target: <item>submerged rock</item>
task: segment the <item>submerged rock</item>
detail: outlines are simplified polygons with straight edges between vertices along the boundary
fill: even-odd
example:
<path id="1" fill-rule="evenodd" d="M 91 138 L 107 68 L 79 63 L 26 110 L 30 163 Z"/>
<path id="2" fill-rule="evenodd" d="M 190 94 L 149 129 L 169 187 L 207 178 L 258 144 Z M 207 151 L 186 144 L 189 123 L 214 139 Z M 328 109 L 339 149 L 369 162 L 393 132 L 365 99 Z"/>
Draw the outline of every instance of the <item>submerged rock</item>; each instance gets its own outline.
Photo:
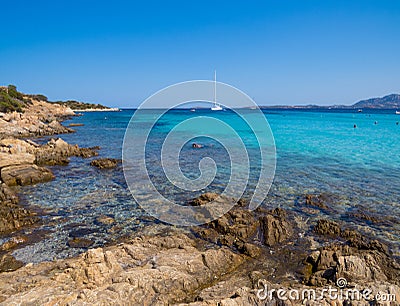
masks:
<path id="1" fill-rule="evenodd" d="M 91 161 L 90 165 L 96 167 L 100 169 L 109 169 L 117 167 L 118 164 L 121 163 L 121 160 L 112 158 L 102 158 L 98 159 Z"/>
<path id="2" fill-rule="evenodd" d="M 74 248 L 88 248 L 94 244 L 94 241 L 91 240 L 86 238 L 79 237 L 75 237 L 75 238 L 69 240 L 67 243 L 68 246 Z"/>
<path id="3" fill-rule="evenodd" d="M 333 221 L 328 220 L 324 219 L 319 219 L 321 220 L 318 220 L 316 225 L 314 228 L 314 232 L 318 234 L 323 235 L 339 236 L 341 232 L 341 230 L 339 224 Z"/>
<path id="4" fill-rule="evenodd" d="M 95 220 L 95 223 L 99 225 L 113 225 L 115 222 L 114 218 L 104 215 L 100 215 L 102 216 L 98 216 Z"/>

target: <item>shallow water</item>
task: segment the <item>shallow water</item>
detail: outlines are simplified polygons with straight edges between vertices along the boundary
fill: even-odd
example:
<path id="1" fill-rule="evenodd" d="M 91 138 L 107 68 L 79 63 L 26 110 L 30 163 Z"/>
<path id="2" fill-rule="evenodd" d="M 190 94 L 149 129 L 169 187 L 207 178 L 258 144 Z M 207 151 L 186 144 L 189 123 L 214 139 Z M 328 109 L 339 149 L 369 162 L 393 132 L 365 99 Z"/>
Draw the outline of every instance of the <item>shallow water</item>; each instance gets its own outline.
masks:
<path id="1" fill-rule="evenodd" d="M 263 205 L 270 207 L 278 206 L 299 212 L 312 225 L 318 217 L 328 217 L 335 220 L 344 220 L 350 225 L 371 236 L 383 239 L 391 244 L 395 253 L 400 254 L 400 125 L 396 125 L 400 117 L 393 112 L 357 113 L 353 112 L 274 110 L 264 111 L 274 135 L 277 153 L 277 165 L 274 181 L 268 196 Z M 92 233 L 85 233 L 84 237 L 95 241 L 94 246 L 100 246 L 136 231 L 148 223 L 147 215 L 134 201 L 127 187 L 121 167 L 116 170 L 99 170 L 89 165 L 92 159 L 83 159 L 74 157 L 68 166 L 51 168 L 57 177 L 53 182 L 20 188 L 20 198 L 30 205 L 37 205 L 47 211 L 42 225 L 36 230 L 47 230 L 46 238 L 13 252 L 15 257 L 26 262 L 38 262 L 71 256 L 85 250 L 70 248 L 66 245 L 72 230 L 91 228 Z M 163 138 L 175 125 L 185 119 L 201 115 L 212 116 L 232 124 L 241 136 L 248 150 L 251 164 L 251 174 L 245 195 L 250 197 L 258 180 L 260 164 L 260 154 L 253 135 L 233 112 L 212 112 L 205 110 L 194 112 L 176 110 L 165 115 L 152 131 L 149 144 L 146 148 L 146 156 L 150 176 L 160 192 L 170 199 L 183 203 L 205 191 L 222 192 L 229 179 L 230 165 L 226 149 L 218 143 L 208 138 L 198 138 L 193 141 L 205 144 L 205 148 L 193 150 L 188 142 L 180 155 L 180 165 L 184 174 L 192 179 L 199 175 L 198 161 L 202 158 L 208 156 L 213 158 L 218 166 L 217 175 L 210 186 L 198 192 L 183 191 L 169 184 L 161 170 L 159 154 Z M 132 115 L 132 109 L 119 112 L 87 113 L 64 123 L 84 123 L 84 126 L 74 127 L 77 133 L 60 136 L 66 141 L 84 147 L 101 145 L 100 157 L 121 158 L 122 143 L 126 128 Z M 318 211 L 306 209 L 301 204 L 301 197 L 306 193 L 322 193 L 332 194 L 335 199 L 330 211 Z M 365 211 L 376 215 L 384 221 L 373 225 L 366 221 L 349 218 L 346 214 L 353 211 Z M 98 224 L 95 220 L 100 215 L 112 216 L 115 220 L 114 226 Z M 142 178 L 137 176 L 139 183 Z"/>

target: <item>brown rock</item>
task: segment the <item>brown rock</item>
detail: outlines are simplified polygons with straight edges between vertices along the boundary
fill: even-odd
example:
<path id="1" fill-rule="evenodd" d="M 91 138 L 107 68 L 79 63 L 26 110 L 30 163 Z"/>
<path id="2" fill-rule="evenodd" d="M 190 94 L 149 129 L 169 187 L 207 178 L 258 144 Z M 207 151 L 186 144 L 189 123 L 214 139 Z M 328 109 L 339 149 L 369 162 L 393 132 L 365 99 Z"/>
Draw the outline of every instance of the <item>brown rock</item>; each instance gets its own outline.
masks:
<path id="1" fill-rule="evenodd" d="M 8 233 L 19 229 L 24 226 L 32 225 L 38 221 L 38 217 L 33 213 L 26 209 L 22 207 L 18 206 L 18 198 L 6 184 L 2 183 L 0 186 L 0 234 Z"/>
<path id="2" fill-rule="evenodd" d="M 355 211 L 357 212 L 352 212 L 348 213 L 348 217 L 360 220 L 367 221 L 373 223 L 378 223 L 382 221 L 379 218 L 372 215 L 364 212 L 362 211 Z"/>
<path id="3" fill-rule="evenodd" d="M 74 248 L 88 248 L 94 244 L 94 243 L 92 240 L 84 238 L 79 237 L 75 237 L 75 238 L 70 239 L 67 243 L 68 246 Z"/>
<path id="4" fill-rule="evenodd" d="M 100 216 L 95 219 L 95 223 L 101 225 L 113 225 L 115 222 L 114 218 L 110 217 L 111 216 L 102 215 Z"/>
<path id="5" fill-rule="evenodd" d="M 17 302 L 21 304 L 28 303 L 35 305 L 46 304 L 118 304 L 146 305 L 169 304 L 178 303 L 194 299 L 198 291 L 216 282 L 224 275 L 236 269 L 243 261 L 243 256 L 237 255 L 225 247 L 213 250 L 201 251 L 194 247 L 195 242 L 182 234 L 172 233 L 164 237 L 151 237 L 145 236 L 134 238 L 130 243 L 106 248 L 91 249 L 77 258 L 23 267 L 17 271 L 4 274 L 0 274 L 0 300 L 7 305 Z M 23 278 L 17 287 L 13 285 Z"/>
<path id="6" fill-rule="evenodd" d="M 17 153 L 13 154 L 0 152 L 0 169 L 9 166 L 25 164 L 31 164 L 35 161 L 35 157 L 33 154 L 27 153 Z"/>
<path id="7" fill-rule="evenodd" d="M 109 169 L 114 168 L 122 161 L 118 159 L 108 158 L 101 158 L 99 159 L 98 159 L 91 161 L 90 165 L 94 166 L 100 169 Z"/>
<path id="8" fill-rule="evenodd" d="M 27 237 L 23 236 L 17 236 L 10 238 L 10 239 L 1 245 L 0 246 L 0 250 L 3 251 L 8 251 L 14 248 L 19 245 L 24 243 L 27 241 Z"/>
<path id="9" fill-rule="evenodd" d="M 55 139 L 51 139 L 46 145 L 42 146 L 35 151 L 36 159 L 35 163 L 41 165 L 64 165 L 69 163 L 69 157 L 73 156 L 77 156 L 86 158 L 88 157 L 97 156 L 98 154 L 97 150 L 101 148 L 97 147 L 89 148 L 80 148 L 76 145 L 71 145 L 66 142 L 60 138 Z"/>
<path id="10" fill-rule="evenodd" d="M 22 262 L 17 260 L 12 256 L 8 254 L 2 254 L 4 255 L 0 255 L 0 272 L 7 272 L 14 271 L 22 267 L 23 265 L 23 263 Z"/>
<path id="11" fill-rule="evenodd" d="M 336 222 L 327 220 L 325 219 L 322 219 L 318 220 L 316 225 L 314 228 L 314 232 L 318 233 L 318 234 L 322 235 L 339 236 L 341 232 L 340 226 Z"/>
<path id="12" fill-rule="evenodd" d="M 1 179 L 9 186 L 14 186 L 19 185 L 21 186 L 34 184 L 42 182 L 46 182 L 54 179 L 53 173 L 48 169 L 43 167 L 39 167 L 35 165 L 28 165 L 24 164 L 26 165 L 11 166 L 1 169 Z"/>
<path id="13" fill-rule="evenodd" d="M 282 243 L 284 241 L 292 235 L 292 231 L 291 226 L 284 218 L 274 216 L 269 214 L 260 218 L 261 227 L 264 239 L 264 244 L 268 246 L 272 246 L 278 243 Z"/>
<path id="14" fill-rule="evenodd" d="M 207 204 L 211 202 L 216 200 L 219 196 L 218 194 L 209 192 L 210 193 L 205 193 L 194 199 L 189 203 L 189 205 L 196 206 L 202 206 Z"/>

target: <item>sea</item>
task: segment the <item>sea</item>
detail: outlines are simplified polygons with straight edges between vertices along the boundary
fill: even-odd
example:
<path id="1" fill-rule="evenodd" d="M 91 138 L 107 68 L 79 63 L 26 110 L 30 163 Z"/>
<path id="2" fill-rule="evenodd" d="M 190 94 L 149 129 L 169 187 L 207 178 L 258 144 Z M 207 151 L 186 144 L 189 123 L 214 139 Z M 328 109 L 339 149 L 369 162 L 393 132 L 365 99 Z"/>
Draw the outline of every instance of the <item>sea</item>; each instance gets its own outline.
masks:
<path id="1" fill-rule="evenodd" d="M 276 169 L 268 194 L 261 205 L 267 208 L 280 207 L 295 212 L 306 224 L 305 236 L 318 219 L 325 218 L 339 222 L 347 227 L 356 229 L 369 238 L 380 239 L 389 244 L 394 255 L 400 256 L 400 117 L 392 110 L 373 110 L 305 109 L 263 109 L 262 114 L 267 120 L 272 133 L 276 152 Z M 83 147 L 100 146 L 99 157 L 87 158 L 71 157 L 69 165 L 50 167 L 56 178 L 51 182 L 18 188 L 22 204 L 42 210 L 43 214 L 39 225 L 19 233 L 36 237 L 30 244 L 15 250 L 12 255 L 24 262 L 39 262 L 74 256 L 85 251 L 85 248 L 71 248 L 67 242 L 73 237 L 80 236 L 91 240 L 94 247 L 115 243 L 151 225 L 164 224 L 154 218 L 136 202 L 126 183 L 122 165 L 110 170 L 100 170 L 90 165 L 91 160 L 101 157 L 121 159 L 125 133 L 135 110 L 125 109 L 118 112 L 85 112 L 64 122 L 64 125 L 81 122 L 83 126 L 74 127 L 77 133 L 57 135 L 68 142 Z M 232 126 L 244 143 L 249 157 L 250 173 L 243 196 L 249 200 L 260 180 L 261 155 L 254 132 L 245 124 L 234 110 L 213 112 L 206 109 L 178 109 L 167 111 L 153 126 L 149 136 L 145 155 L 149 176 L 157 190 L 166 197 L 183 205 L 203 192 L 223 192 L 235 169 L 230 162 L 229 148 L 211 137 L 199 136 L 183 143 L 178 159 L 183 175 L 192 180 L 200 175 L 199 162 L 206 157 L 213 159 L 216 165 L 215 177 L 209 185 L 199 190 L 183 190 L 169 181 L 163 170 L 163 164 L 160 157 L 162 145 L 166 137 L 179 123 L 191 118 L 202 117 L 216 118 Z M 304 205 L 305 194 L 326 195 L 328 199 L 327 210 Z M 147 129 L 149 122 L 155 120 L 150 109 L 147 117 L 142 117 L 143 125 L 136 125 L 137 129 Z M 104 224 L 98 221 L 101 215 L 113 218 L 114 224 Z M 146 190 L 144 177 L 138 172 L 136 184 Z M 50 137 L 35 140 L 44 144 Z M 192 148 L 193 143 L 201 144 L 202 148 Z M 370 219 L 353 215 L 375 217 Z M 10 238 L 3 237 L 0 243 Z"/>

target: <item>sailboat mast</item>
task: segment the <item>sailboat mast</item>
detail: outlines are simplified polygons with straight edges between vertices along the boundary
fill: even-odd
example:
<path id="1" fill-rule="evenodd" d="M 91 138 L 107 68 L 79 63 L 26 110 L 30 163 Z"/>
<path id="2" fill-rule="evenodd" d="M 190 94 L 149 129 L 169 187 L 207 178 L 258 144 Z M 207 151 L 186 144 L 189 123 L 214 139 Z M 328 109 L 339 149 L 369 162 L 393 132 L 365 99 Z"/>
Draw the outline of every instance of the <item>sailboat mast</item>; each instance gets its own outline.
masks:
<path id="1" fill-rule="evenodd" d="M 217 85 L 216 80 L 216 71 L 215 69 L 214 78 L 214 105 L 217 105 L 216 90 L 216 83 Z"/>

